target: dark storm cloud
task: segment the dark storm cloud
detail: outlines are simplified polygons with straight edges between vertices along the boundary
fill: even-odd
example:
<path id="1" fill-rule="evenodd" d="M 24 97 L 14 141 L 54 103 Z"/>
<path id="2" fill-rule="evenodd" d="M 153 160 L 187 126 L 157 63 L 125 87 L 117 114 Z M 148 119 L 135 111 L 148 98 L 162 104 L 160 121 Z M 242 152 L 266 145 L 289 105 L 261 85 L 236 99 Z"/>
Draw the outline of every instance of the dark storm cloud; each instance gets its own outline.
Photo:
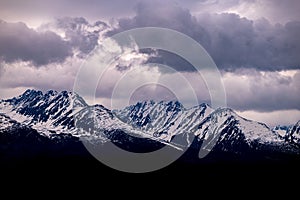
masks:
<path id="1" fill-rule="evenodd" d="M 64 61 L 71 53 L 71 47 L 59 36 L 53 32 L 49 31 L 43 32 L 37 32 L 33 29 L 29 29 L 25 24 L 21 23 L 7 23 L 3 21 L 0 21 L 0 59 L 6 62 L 25 61 L 29 61 L 38 66 L 47 64 L 51 63 L 60 62 Z"/>
<path id="2" fill-rule="evenodd" d="M 254 21 L 242 18 L 235 14 L 222 14 L 218 15 L 203 15 L 199 17 L 199 23 L 208 31 L 211 38 L 211 42 L 207 49 L 210 54 L 216 62 L 218 66 L 226 70 L 232 70 L 236 68 L 256 68 L 260 70 L 265 70 L 270 71 L 277 70 L 300 69 L 300 59 L 299 55 L 300 49 L 300 40 L 298 36 L 300 33 L 300 22 L 298 21 L 289 22 L 284 25 L 277 24 L 272 26 L 266 19 L 262 19 Z"/>
<path id="3" fill-rule="evenodd" d="M 147 64 L 152 63 L 157 63 L 165 65 L 170 67 L 178 71 L 182 71 L 193 72 L 195 69 L 192 64 L 191 65 L 188 61 L 181 57 L 171 52 L 170 52 L 163 50 L 143 49 L 139 51 L 142 53 L 151 54 L 148 59 L 145 63 Z M 162 69 L 161 72 L 163 72 Z"/>
<path id="4" fill-rule="evenodd" d="M 93 50 L 98 43 L 98 41 L 100 33 L 109 27 L 107 24 L 101 21 L 97 21 L 92 24 L 89 23 L 85 18 L 81 17 L 77 17 L 73 18 L 69 17 L 65 17 L 63 18 L 58 18 L 55 22 L 43 26 L 49 26 L 54 25 L 55 29 L 59 29 L 63 31 L 65 34 L 65 39 L 67 39 L 72 47 L 79 49 L 83 54 L 87 54 Z"/>
<path id="5" fill-rule="evenodd" d="M 161 27 L 173 29 L 186 34 L 198 41 L 201 41 L 202 46 L 209 46 L 210 42 L 210 37 L 208 32 L 200 25 L 195 17 L 188 10 L 178 6 L 172 4 L 172 7 L 167 6 L 167 3 L 159 3 L 156 1 L 149 3 L 139 3 L 136 7 L 136 16 L 132 18 L 123 18 L 118 20 L 119 27 L 108 34 L 109 36 L 122 31 L 134 28 L 143 27 Z M 162 64 L 168 65 L 179 71 L 192 71 L 195 69 L 187 61 L 182 58 L 177 56 L 171 52 L 169 53 L 165 51 L 158 51 L 158 56 L 150 58 L 149 62 L 156 62 Z"/>
<path id="6" fill-rule="evenodd" d="M 133 28 L 152 26 L 168 28 L 179 31 L 188 35 L 200 43 L 208 52 L 212 57 L 220 69 L 231 71 L 240 68 L 255 68 L 261 70 L 269 71 L 295 69 L 300 69 L 300 21 L 290 21 L 284 25 L 278 24 L 272 25 L 265 19 L 253 21 L 246 18 L 242 18 L 236 14 L 202 14 L 195 17 L 186 9 L 176 6 L 168 6 L 163 4 L 151 3 L 140 3 L 136 8 L 136 16 L 131 18 L 124 18 L 119 20 L 119 28 L 115 30 L 110 34 Z M 179 70 L 189 71 L 191 67 L 181 67 Z"/>

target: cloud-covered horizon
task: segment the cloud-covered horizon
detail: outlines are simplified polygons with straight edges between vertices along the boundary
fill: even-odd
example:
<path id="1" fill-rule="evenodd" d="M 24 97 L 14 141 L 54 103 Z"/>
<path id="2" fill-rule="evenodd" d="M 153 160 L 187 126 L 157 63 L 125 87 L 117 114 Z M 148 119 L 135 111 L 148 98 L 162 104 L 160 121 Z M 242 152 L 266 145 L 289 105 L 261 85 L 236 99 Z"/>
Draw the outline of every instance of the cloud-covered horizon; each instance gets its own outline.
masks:
<path id="1" fill-rule="evenodd" d="M 5 28 L 0 30 L 0 41 L 5 45 L 1 45 L 0 52 L 3 61 L 1 66 L 6 69 L 0 75 L 2 87 L 8 88 L 29 87 L 48 89 L 61 89 L 72 90 L 72 84 L 75 80 L 76 72 L 85 58 L 98 44 L 100 36 L 104 38 L 106 34 L 110 35 L 113 32 L 119 32 L 124 26 L 124 20 L 127 28 L 141 27 L 141 24 L 136 25 L 139 15 L 136 15 L 132 21 L 134 25 L 127 25 L 130 19 L 120 19 L 119 27 L 114 29 L 105 23 L 100 21 L 91 24 L 85 19 L 81 17 L 72 18 L 68 17 L 61 18 L 49 23 L 44 24 L 37 30 L 31 29 L 22 23 L 12 23 L 2 22 L 0 25 Z M 294 69 L 287 66 L 281 66 L 278 68 L 270 64 L 271 70 L 258 66 L 247 69 L 246 65 L 240 66 L 236 64 L 229 67 L 217 65 L 223 73 L 223 79 L 227 93 L 229 106 L 239 111 L 252 110 L 263 112 L 276 110 L 293 109 L 300 110 L 300 90 L 299 86 L 300 74 L 298 67 L 296 73 L 291 76 L 284 76 L 276 71 L 288 71 Z M 143 59 L 133 62 L 123 61 L 119 59 L 115 66 L 116 72 L 110 76 L 106 84 L 105 91 L 98 91 L 96 95 L 100 98 L 110 98 L 111 90 L 118 78 L 119 72 L 126 71 L 134 62 L 136 67 L 145 63 L 147 58 L 149 62 L 160 63 L 173 67 L 177 72 L 188 74 L 193 74 L 195 68 L 183 59 L 169 52 L 160 51 L 156 51 L 157 57 L 152 50 L 143 50 L 139 52 L 132 52 L 131 56 Z M 177 8 L 173 11 L 172 15 L 186 16 L 196 24 L 182 23 L 177 30 L 191 35 L 203 32 L 208 34 L 204 37 L 210 37 L 207 31 L 200 26 L 198 20 L 189 14 L 188 10 L 184 10 Z M 223 49 L 223 51 L 218 47 L 211 48 L 218 52 L 221 56 L 234 62 L 238 61 L 242 63 L 246 63 L 242 55 L 229 55 L 235 53 L 245 53 L 239 41 L 236 47 L 236 51 L 232 45 L 222 45 L 224 48 L 230 46 L 230 51 Z M 231 14 L 221 14 L 210 20 L 217 21 L 222 17 L 221 24 L 213 23 L 216 27 L 226 27 L 223 22 L 232 23 L 231 19 L 236 23 L 242 23 L 237 27 L 253 27 L 253 23 L 247 20 Z M 193 83 L 200 97 L 205 102 L 209 102 L 209 94 L 204 83 L 199 84 L 199 79 Z M 186 26 L 199 26 L 199 30 L 193 30 L 194 32 L 185 32 Z M 164 25 L 174 29 L 178 21 L 175 19 L 175 25 L 168 24 L 166 20 Z M 258 52 L 263 60 L 267 60 L 263 53 Z M 35 66 L 43 66 L 40 70 L 35 70 Z M 149 25 L 159 25 L 153 20 Z M 189 79 L 194 80 L 193 75 L 188 75 Z M 19 32 L 23 32 L 21 38 L 18 38 Z M 18 77 L 20 72 L 26 76 Z M 243 32 L 244 28 L 240 28 L 238 32 Z M 267 23 L 264 19 L 259 23 Z M 230 35 L 234 35 L 235 31 L 231 31 Z M 49 39 L 46 35 L 54 35 Z M 144 57 L 145 53 L 152 55 Z M 10 76 L 2 77 L 6 74 L 10 74 Z M 247 38 L 247 33 L 242 35 Z M 25 40 L 29 34 L 29 40 Z M 205 23 L 211 24 L 209 20 Z M 163 76 L 164 71 L 160 71 Z M 33 77 L 33 79 L 28 79 L 28 77 Z M 169 82 L 173 82 L 172 77 Z M 297 54 L 296 59 L 300 58 Z M 143 15 L 148 12 L 142 12 Z M 140 23 L 147 25 L 145 22 Z M 293 52 L 296 55 L 297 51 Z"/>

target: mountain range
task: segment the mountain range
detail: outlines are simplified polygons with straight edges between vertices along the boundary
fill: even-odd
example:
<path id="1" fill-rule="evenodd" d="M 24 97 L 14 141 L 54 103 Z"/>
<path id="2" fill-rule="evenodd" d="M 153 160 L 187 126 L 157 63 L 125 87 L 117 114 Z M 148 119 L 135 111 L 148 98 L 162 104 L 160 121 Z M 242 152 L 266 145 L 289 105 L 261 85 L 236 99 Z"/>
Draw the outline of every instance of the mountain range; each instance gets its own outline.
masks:
<path id="1" fill-rule="evenodd" d="M 82 139 L 98 143 L 103 143 L 111 141 L 121 148 L 134 152 L 147 152 L 155 150 L 167 145 L 180 150 L 190 145 L 191 152 L 198 155 L 200 148 L 220 154 L 226 153 L 243 156 L 248 158 L 255 157 L 271 158 L 300 157 L 300 121 L 291 126 L 279 126 L 271 128 L 262 123 L 249 120 L 240 116 L 230 108 L 221 108 L 213 109 L 207 104 L 201 104 L 187 109 L 179 101 L 164 101 L 156 102 L 152 100 L 139 102 L 119 110 L 110 110 L 101 105 L 88 105 L 83 98 L 74 93 L 65 91 L 59 92 L 51 90 L 45 93 L 29 89 L 19 96 L 13 98 L 0 101 L 0 130 L 2 158 L 30 151 L 35 153 L 48 150 L 48 146 L 55 154 L 58 150 L 62 156 L 66 151 L 76 155 L 76 150 L 68 150 L 69 145 L 76 148 Z M 188 154 L 189 159 L 196 159 L 195 155 Z"/>

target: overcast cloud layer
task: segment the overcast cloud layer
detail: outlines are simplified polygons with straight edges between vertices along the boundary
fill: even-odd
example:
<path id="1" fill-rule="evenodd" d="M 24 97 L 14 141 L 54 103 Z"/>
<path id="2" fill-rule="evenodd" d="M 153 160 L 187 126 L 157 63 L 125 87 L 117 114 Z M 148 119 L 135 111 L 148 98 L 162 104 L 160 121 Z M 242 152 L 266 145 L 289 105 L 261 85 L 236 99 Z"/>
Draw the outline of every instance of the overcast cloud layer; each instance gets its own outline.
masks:
<path id="1" fill-rule="evenodd" d="M 32 25 L 36 26 L 40 23 L 49 20 L 66 16 L 82 16 L 90 20 L 95 20 L 103 19 L 108 20 L 112 18 L 118 18 L 126 16 L 133 16 L 136 4 L 140 2 L 149 2 L 149 0 L 121 0 L 41 0 L 43 1 L 29 0 L 24 1 L 16 0 L 0 0 L 0 18 L 10 21 L 25 21 Z M 300 18 L 299 6 L 300 2 L 297 0 L 220 0 L 168 0 L 160 1 L 156 0 L 156 4 L 163 1 L 167 6 L 177 5 L 189 9 L 194 15 L 205 12 L 213 13 L 232 12 L 251 19 L 256 19 L 264 17 L 274 23 L 285 23 L 289 21 L 296 20 Z M 152 3 L 155 0 L 151 0 Z"/>
<path id="2" fill-rule="evenodd" d="M 236 14 L 231 14 L 225 13 L 221 14 L 201 13 L 196 16 L 192 15 L 188 9 L 174 5 L 168 5 L 164 3 L 138 3 L 135 7 L 136 14 L 132 17 L 122 18 L 117 21 L 117 27 L 107 35 L 134 28 L 151 26 L 169 28 L 179 31 L 188 35 L 200 43 L 208 52 L 214 60 L 219 68 L 226 71 L 233 71 L 239 68 L 253 68 L 265 71 L 275 71 L 295 69 L 300 69 L 300 21 L 291 21 L 284 24 L 272 24 L 266 19 L 251 20 L 243 18 Z M 109 29 L 109 25 L 101 21 L 90 23 L 85 19 L 81 17 L 73 18 L 65 17 L 60 18 L 48 25 L 48 29 L 54 26 L 54 30 L 61 30 L 65 34 L 63 38 L 51 31 L 39 32 L 28 28 L 25 24 L 19 23 L 16 24 L 3 22 L 0 23 L 0 54 L 4 61 L 11 62 L 16 60 L 31 61 L 37 65 L 42 65 L 50 63 L 63 61 L 68 56 L 70 56 L 72 48 L 77 48 L 82 54 L 88 54 L 97 44 L 99 33 L 105 29 Z M 185 71 L 193 71 L 194 68 L 189 66 L 177 59 L 174 65 L 174 57 L 162 53 L 164 63 L 173 65 L 176 70 Z M 44 29 L 47 28 L 47 25 L 43 25 Z"/>

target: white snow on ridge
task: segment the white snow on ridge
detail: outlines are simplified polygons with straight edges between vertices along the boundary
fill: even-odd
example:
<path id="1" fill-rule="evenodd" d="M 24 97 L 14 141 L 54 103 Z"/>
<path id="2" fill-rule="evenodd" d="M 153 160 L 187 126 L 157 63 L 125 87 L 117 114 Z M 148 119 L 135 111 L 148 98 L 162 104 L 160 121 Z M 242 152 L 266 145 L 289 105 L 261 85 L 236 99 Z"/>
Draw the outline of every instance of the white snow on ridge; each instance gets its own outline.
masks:
<path id="1" fill-rule="evenodd" d="M 121 130 L 126 133 L 149 138 L 163 142 L 170 143 L 176 135 L 185 136 L 186 140 L 185 143 L 189 145 L 192 141 L 188 134 L 193 134 L 201 138 L 208 139 L 214 133 L 221 133 L 228 129 L 228 123 L 232 122 L 239 131 L 227 134 L 243 134 L 247 142 L 256 141 L 260 143 L 273 143 L 279 144 L 284 142 L 283 139 L 276 134 L 265 125 L 260 123 L 242 118 L 230 109 L 220 109 L 214 110 L 206 104 L 202 104 L 188 109 L 184 108 L 180 103 L 175 101 L 163 102 L 145 101 L 127 107 L 121 110 L 111 111 L 99 105 L 92 106 L 88 106 L 80 96 L 69 92 L 60 92 L 50 91 L 45 94 L 39 93 L 35 91 L 27 91 L 25 94 L 31 98 L 36 99 L 34 95 L 38 95 L 38 100 L 32 107 L 43 107 L 39 116 L 20 114 L 17 109 L 26 108 L 29 102 L 21 102 L 27 100 L 21 100 L 16 106 L 7 101 L 0 101 L 0 114 L 2 113 L 22 124 L 30 126 L 45 135 L 49 136 L 53 134 L 68 133 L 78 137 L 89 137 L 102 138 L 104 131 Z M 6 127 L 9 123 L 2 118 L 0 127 Z M 227 136 L 223 134 L 218 140 L 226 140 Z M 300 139 L 300 134 L 295 134 L 295 137 Z M 74 123 L 73 117 L 75 120 L 75 127 L 70 123 Z M 54 98 L 57 101 L 53 102 Z"/>
<path id="2" fill-rule="evenodd" d="M 243 118 L 239 116 L 233 111 L 230 109 L 224 108 L 226 109 L 219 109 L 213 112 L 206 120 L 202 125 L 200 129 L 196 131 L 196 135 L 197 135 L 201 138 L 208 139 L 212 136 L 220 141 L 226 140 L 227 137 L 229 137 L 237 139 L 241 137 L 241 133 L 245 138 L 246 142 L 249 144 L 254 141 L 255 141 L 261 144 L 280 144 L 284 143 L 284 139 L 281 138 L 272 131 L 264 124 L 249 120 Z M 234 126 L 239 129 L 231 129 L 229 134 L 225 128 L 234 128 L 229 126 L 229 124 L 235 125 Z M 221 131 L 224 134 L 220 135 Z"/>
<path id="3" fill-rule="evenodd" d="M 10 118 L 2 114 L 0 114 L 0 130 L 4 130 L 9 128 L 13 126 L 13 124 L 14 124 Z"/>
<path id="4" fill-rule="evenodd" d="M 256 140 L 260 142 L 261 143 L 281 143 L 285 141 L 279 137 L 268 128 L 265 124 L 259 123 L 253 121 L 242 119 L 241 117 L 237 117 L 239 118 L 239 126 L 243 131 L 243 132 L 247 139 L 251 141 Z"/>

